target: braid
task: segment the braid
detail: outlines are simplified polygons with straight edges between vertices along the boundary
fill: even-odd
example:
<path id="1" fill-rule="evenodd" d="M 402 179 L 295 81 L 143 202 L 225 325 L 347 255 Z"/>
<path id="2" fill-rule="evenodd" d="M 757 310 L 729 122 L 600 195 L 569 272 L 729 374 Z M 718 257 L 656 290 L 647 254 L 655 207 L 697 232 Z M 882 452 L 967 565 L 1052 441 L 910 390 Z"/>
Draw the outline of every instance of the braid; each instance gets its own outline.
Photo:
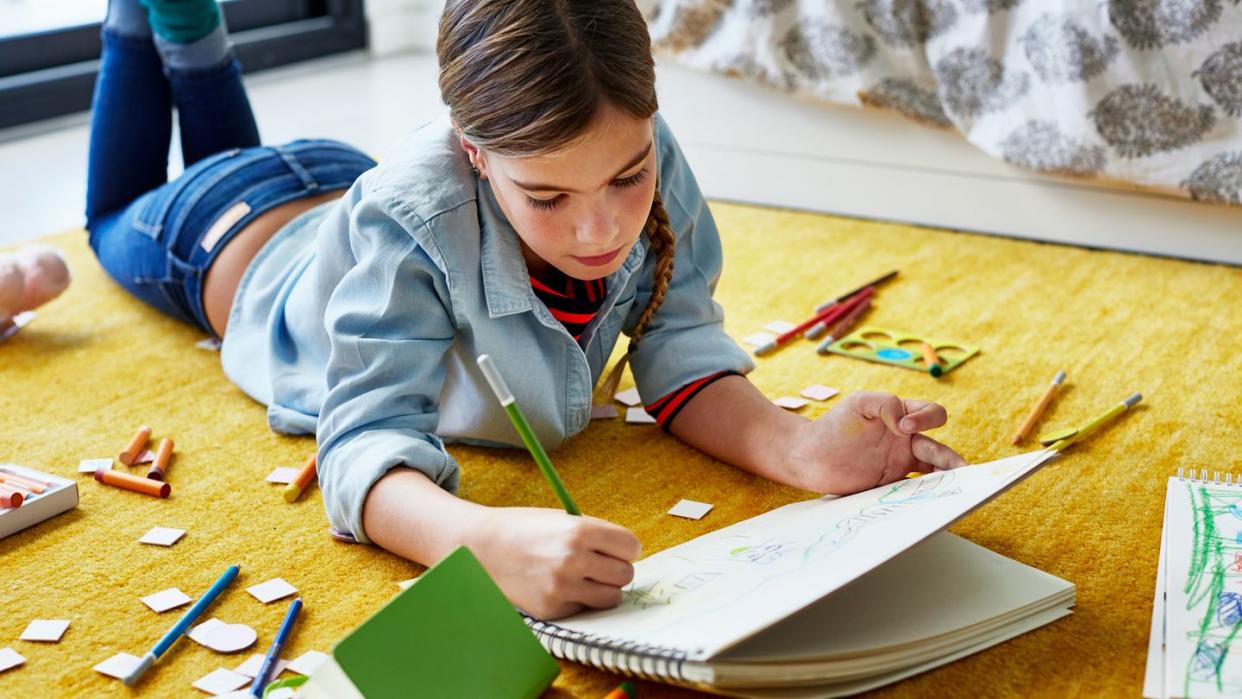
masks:
<path id="1" fill-rule="evenodd" d="M 649 239 L 649 248 L 656 257 L 654 272 L 654 284 L 652 294 L 637 322 L 631 337 L 629 351 L 634 351 L 644 334 L 651 319 L 661 305 L 668 289 L 672 274 L 676 241 L 658 187 L 655 192 L 649 217 L 645 229 Z"/>
<path id="2" fill-rule="evenodd" d="M 633 330 L 627 352 L 608 374 L 597 388 L 593 400 L 594 404 L 610 404 L 618 387 L 629 357 L 636 349 L 654 315 L 663 302 L 671 280 L 676 241 L 657 185 L 654 195 L 650 214 L 644 230 L 649 240 L 649 249 L 656 258 L 653 291 Z"/>

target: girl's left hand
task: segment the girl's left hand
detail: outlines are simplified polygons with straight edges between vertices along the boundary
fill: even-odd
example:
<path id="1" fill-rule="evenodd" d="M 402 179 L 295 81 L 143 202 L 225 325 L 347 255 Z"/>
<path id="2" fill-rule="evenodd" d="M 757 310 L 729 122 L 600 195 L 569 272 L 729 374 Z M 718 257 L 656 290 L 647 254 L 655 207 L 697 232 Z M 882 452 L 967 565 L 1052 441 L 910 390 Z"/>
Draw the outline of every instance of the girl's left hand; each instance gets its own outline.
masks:
<path id="1" fill-rule="evenodd" d="M 965 466 L 965 460 L 952 449 L 920 433 L 944 425 L 948 417 L 944 406 L 922 400 L 903 400 L 892 394 L 859 392 L 848 396 L 838 405 L 815 421 L 806 423 L 794 434 L 785 457 L 785 465 L 790 471 L 791 484 L 819 493 L 849 494 L 899 480 L 911 471 L 928 472 Z"/>

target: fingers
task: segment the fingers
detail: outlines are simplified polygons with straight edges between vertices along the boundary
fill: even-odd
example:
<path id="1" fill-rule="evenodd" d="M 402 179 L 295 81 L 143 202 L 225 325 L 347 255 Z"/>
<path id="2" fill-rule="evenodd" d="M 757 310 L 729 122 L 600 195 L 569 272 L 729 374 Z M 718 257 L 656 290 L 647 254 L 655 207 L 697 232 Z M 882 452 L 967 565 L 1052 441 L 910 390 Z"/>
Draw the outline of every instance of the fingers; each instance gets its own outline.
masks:
<path id="1" fill-rule="evenodd" d="M 899 398 L 891 394 L 872 392 L 861 392 L 851 396 L 856 401 L 859 414 L 868 419 L 880 418 L 893 434 L 901 435 L 905 434 L 898 424 L 905 415 L 905 406 Z"/>
<path id="2" fill-rule="evenodd" d="M 631 582 L 634 576 L 634 569 L 631 564 L 613 557 L 592 553 L 585 560 L 584 578 L 600 583 L 616 587 L 621 587 Z"/>
<path id="3" fill-rule="evenodd" d="M 605 555 L 624 561 L 637 561 L 641 556 L 641 545 L 637 538 L 628 530 L 610 522 L 592 517 L 583 517 L 590 525 L 585 535 L 589 538 L 588 544 L 591 549 Z"/>
<path id="4" fill-rule="evenodd" d="M 926 464 L 937 470 L 947 470 L 967 465 L 965 460 L 952 449 L 924 435 L 917 434 L 912 437 L 911 444 L 911 451 L 914 457 L 922 464 Z"/>
<path id="5" fill-rule="evenodd" d="M 571 594 L 573 599 L 591 608 L 600 609 L 612 608 L 620 604 L 622 600 L 621 588 L 584 579 Z"/>
<path id="6" fill-rule="evenodd" d="M 944 425 L 947 420 L 947 413 L 944 407 L 939 404 L 927 401 L 907 399 L 903 401 L 904 408 L 906 415 L 899 423 L 901 430 L 908 434 L 930 430 Z"/>

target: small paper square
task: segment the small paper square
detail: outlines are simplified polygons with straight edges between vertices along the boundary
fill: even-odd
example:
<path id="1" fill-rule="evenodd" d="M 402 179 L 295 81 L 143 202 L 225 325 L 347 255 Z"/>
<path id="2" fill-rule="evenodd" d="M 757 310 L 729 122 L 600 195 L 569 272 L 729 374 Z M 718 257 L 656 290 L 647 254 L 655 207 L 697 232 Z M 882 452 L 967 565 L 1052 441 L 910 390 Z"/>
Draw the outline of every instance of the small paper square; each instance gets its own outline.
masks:
<path id="1" fill-rule="evenodd" d="M 297 592 L 296 588 L 281 578 L 274 578 L 263 583 L 246 588 L 248 592 L 265 604 L 269 603 L 294 594 Z"/>
<path id="2" fill-rule="evenodd" d="M 161 613 L 188 603 L 194 600 L 177 588 L 170 588 L 160 592 L 149 595 L 140 599 L 143 603 L 157 613 Z"/>
<path id="3" fill-rule="evenodd" d="M 839 393 L 837 389 L 818 384 L 816 384 L 802 390 L 799 394 L 804 397 L 818 401 L 825 401 Z"/>
<path id="4" fill-rule="evenodd" d="M 220 342 L 213 338 L 208 338 L 203 340 L 198 341 L 195 345 L 197 348 L 208 351 L 219 351 L 221 344 Z"/>
<path id="5" fill-rule="evenodd" d="M 185 530 L 163 527 L 154 527 L 143 536 L 139 541 L 140 543 L 164 546 L 171 546 L 177 542 L 186 532 Z"/>
<path id="6" fill-rule="evenodd" d="M 755 333 L 742 338 L 742 342 L 755 347 L 759 347 L 768 344 L 776 339 L 775 335 L 764 332 Z"/>
<path id="7" fill-rule="evenodd" d="M 19 640 L 28 641 L 51 642 L 58 642 L 70 624 L 70 620 L 43 620 L 37 619 L 32 621 L 22 633 Z"/>
<path id="8" fill-rule="evenodd" d="M 784 396 L 773 400 L 773 403 L 779 407 L 791 410 L 796 410 L 800 409 L 808 404 L 808 401 L 799 398 L 787 396 Z"/>
<path id="9" fill-rule="evenodd" d="M 140 663 L 142 659 L 126 653 L 118 653 L 110 658 L 94 666 L 93 670 L 102 674 L 122 680 L 130 674 Z"/>
<path id="10" fill-rule="evenodd" d="M 34 312 L 29 311 L 20 313 L 11 318 L 11 322 L 0 328 L 0 341 L 3 341 L 13 336 L 32 321 L 35 316 Z"/>
<path id="11" fill-rule="evenodd" d="M 80 473 L 93 473 L 101 469 L 111 469 L 113 464 L 113 458 L 106 458 L 86 459 L 80 461 L 78 471 Z"/>
<path id="12" fill-rule="evenodd" d="M 266 656 L 263 654 L 254 654 L 246 661 L 234 669 L 235 672 L 251 678 L 255 678 L 260 670 Z M 269 679 L 273 679 L 280 675 L 288 665 L 289 661 L 282 659 L 278 659 Z"/>
<path id="13" fill-rule="evenodd" d="M 306 675 L 312 674 L 319 665 L 328 658 L 327 654 L 317 651 L 312 650 L 305 653 L 288 664 L 287 669 L 296 673 Z"/>
<path id="14" fill-rule="evenodd" d="M 0 648 L 0 673 L 25 663 L 26 659 L 10 647 Z"/>
<path id="15" fill-rule="evenodd" d="M 402 591 L 406 590 L 417 582 L 419 578 L 407 579 L 409 580 L 399 581 L 396 583 Z"/>
<path id="16" fill-rule="evenodd" d="M 612 419 L 618 417 L 618 412 L 614 406 L 610 404 L 606 404 L 604 405 L 596 405 L 592 406 L 590 416 L 592 420 L 605 419 Z"/>
<path id="17" fill-rule="evenodd" d="M 779 335 L 789 331 L 796 327 L 794 324 L 783 320 L 777 320 L 768 323 L 763 326 L 765 330 L 770 331 Z"/>
<path id="18" fill-rule="evenodd" d="M 288 484 L 294 481 L 300 469 L 292 467 L 278 467 L 271 472 L 265 479 L 267 482 L 281 484 Z"/>
<path id="19" fill-rule="evenodd" d="M 224 668 L 219 668 L 194 682 L 192 686 L 211 695 L 216 696 L 234 691 L 251 682 L 252 678 Z"/>
<path id="20" fill-rule="evenodd" d="M 149 450 L 143 450 L 135 457 L 133 463 L 130 465 L 139 465 L 154 462 L 155 454 Z"/>
<path id="21" fill-rule="evenodd" d="M 641 398 L 636 388 L 630 388 L 616 393 L 615 395 L 615 399 L 629 407 L 638 406 L 641 402 Z"/>
<path id="22" fill-rule="evenodd" d="M 214 617 L 191 628 L 187 635 L 196 642 L 206 647 L 211 647 L 207 642 L 208 636 L 217 628 L 226 625 L 217 618 Z"/>
<path id="23" fill-rule="evenodd" d="M 633 424 L 656 424 L 655 418 L 651 416 L 642 407 L 629 407 L 626 411 L 626 422 Z"/>
<path id="24" fill-rule="evenodd" d="M 683 499 L 667 512 L 668 514 L 679 517 L 696 520 L 700 519 L 708 513 L 714 506 L 711 504 Z"/>

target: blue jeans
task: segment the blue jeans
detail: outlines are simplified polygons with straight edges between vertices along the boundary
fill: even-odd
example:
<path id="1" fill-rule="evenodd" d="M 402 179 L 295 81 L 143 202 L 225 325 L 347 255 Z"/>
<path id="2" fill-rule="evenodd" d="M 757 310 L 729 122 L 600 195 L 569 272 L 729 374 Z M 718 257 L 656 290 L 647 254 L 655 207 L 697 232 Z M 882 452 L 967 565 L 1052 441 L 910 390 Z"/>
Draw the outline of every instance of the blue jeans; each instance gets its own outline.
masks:
<path id="1" fill-rule="evenodd" d="M 91 247 L 109 275 L 137 298 L 166 314 L 193 323 L 213 335 L 202 302 L 202 282 L 208 268 L 233 235 L 259 215 L 285 202 L 348 187 L 376 162 L 358 150 L 336 141 L 302 140 L 281 146 L 260 147 L 257 127 L 242 83 L 240 65 L 231 57 L 219 66 L 193 71 L 165 71 L 152 41 L 119 36 L 104 30 L 102 59 L 94 97 L 88 169 L 86 215 Z M 185 172 L 175 180 L 166 181 L 173 104 L 177 106 Z"/>

